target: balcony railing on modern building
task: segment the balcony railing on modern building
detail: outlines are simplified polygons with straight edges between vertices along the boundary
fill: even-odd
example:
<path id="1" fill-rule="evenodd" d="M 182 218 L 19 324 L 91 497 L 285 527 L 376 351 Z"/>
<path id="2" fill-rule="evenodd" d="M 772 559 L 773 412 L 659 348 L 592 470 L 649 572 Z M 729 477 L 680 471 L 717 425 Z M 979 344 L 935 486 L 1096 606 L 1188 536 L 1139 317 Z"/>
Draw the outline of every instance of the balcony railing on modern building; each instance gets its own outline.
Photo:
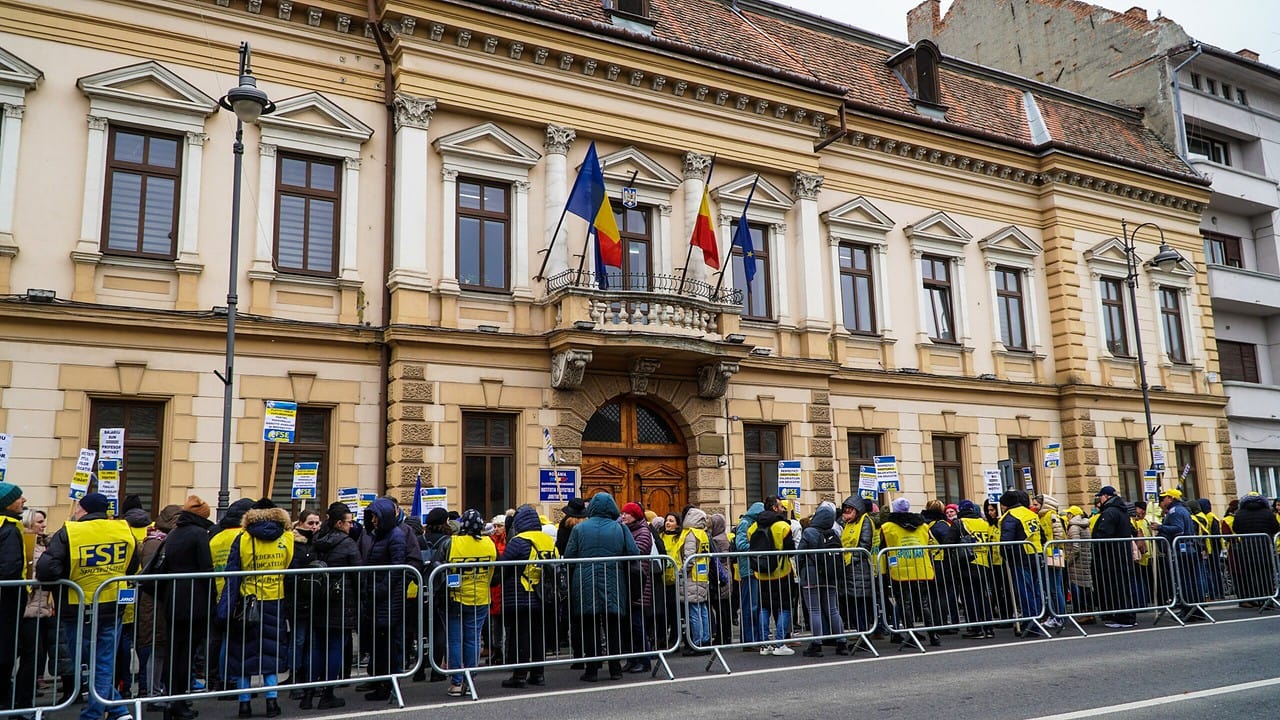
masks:
<path id="1" fill-rule="evenodd" d="M 579 327 L 585 322 L 594 323 L 596 329 L 671 334 L 694 337 L 723 336 L 736 331 L 742 303 L 742 291 L 730 288 L 719 288 L 700 280 L 684 279 L 676 275 L 610 273 L 607 289 L 599 286 L 593 273 L 568 270 L 546 279 L 547 301 L 557 305 L 555 325 L 562 328 Z"/>

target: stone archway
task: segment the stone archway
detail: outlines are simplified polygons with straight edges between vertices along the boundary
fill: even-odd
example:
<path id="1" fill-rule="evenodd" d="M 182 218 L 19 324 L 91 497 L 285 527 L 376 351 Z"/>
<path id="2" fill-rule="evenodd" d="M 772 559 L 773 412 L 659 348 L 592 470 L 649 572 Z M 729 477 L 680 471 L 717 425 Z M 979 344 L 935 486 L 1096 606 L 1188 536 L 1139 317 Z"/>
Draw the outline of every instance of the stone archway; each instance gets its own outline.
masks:
<path id="1" fill-rule="evenodd" d="M 581 493 L 585 498 L 601 491 L 610 492 L 619 502 L 639 501 L 643 507 L 661 515 L 678 511 L 687 503 L 688 493 L 687 473 L 688 447 L 682 435 L 665 413 L 642 398 L 624 396 L 614 399 L 597 409 L 588 422 L 582 436 Z"/>

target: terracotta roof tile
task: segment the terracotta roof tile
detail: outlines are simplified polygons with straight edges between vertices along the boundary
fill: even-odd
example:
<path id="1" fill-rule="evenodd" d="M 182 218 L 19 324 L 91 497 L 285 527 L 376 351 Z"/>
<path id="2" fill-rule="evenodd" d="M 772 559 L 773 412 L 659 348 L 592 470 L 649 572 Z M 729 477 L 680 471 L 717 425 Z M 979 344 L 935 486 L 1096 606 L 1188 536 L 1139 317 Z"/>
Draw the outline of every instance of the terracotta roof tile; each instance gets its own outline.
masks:
<path id="1" fill-rule="evenodd" d="M 1137 163 L 1176 174 L 1191 174 L 1183 161 L 1150 130 L 1139 122 L 1131 122 L 1091 108 L 1036 94 L 1035 99 L 1050 135 L 1057 142 L 1091 151 L 1124 163 Z"/>

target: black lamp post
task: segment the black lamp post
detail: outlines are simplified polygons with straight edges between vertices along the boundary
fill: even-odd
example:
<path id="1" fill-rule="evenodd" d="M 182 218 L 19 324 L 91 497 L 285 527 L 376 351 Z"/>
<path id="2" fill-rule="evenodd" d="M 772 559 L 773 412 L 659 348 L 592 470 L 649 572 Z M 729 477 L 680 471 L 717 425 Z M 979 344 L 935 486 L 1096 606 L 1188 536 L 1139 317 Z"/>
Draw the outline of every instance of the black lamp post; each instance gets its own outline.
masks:
<path id="1" fill-rule="evenodd" d="M 1154 436 L 1158 429 L 1153 426 L 1150 397 L 1150 390 L 1147 378 L 1141 332 L 1137 310 L 1137 287 L 1139 258 L 1136 249 L 1136 234 L 1144 227 L 1151 227 L 1159 233 L 1160 239 L 1159 252 L 1146 264 L 1168 271 L 1184 260 L 1183 256 L 1166 242 L 1162 229 L 1151 221 L 1137 225 L 1130 233 L 1125 222 L 1122 218 L 1122 236 L 1127 263 L 1127 272 L 1126 281 L 1128 285 L 1133 322 L 1135 346 L 1136 350 L 1151 467 L 1155 468 Z"/>
<path id="2" fill-rule="evenodd" d="M 250 67 L 251 50 L 248 42 L 241 42 L 239 52 L 239 84 L 218 101 L 220 106 L 235 113 L 237 119 L 234 146 L 234 169 L 229 259 L 229 279 L 228 283 L 225 364 L 224 372 L 214 372 L 224 384 L 220 478 L 218 501 L 219 518 L 229 505 L 230 476 L 231 422 L 233 398 L 233 370 L 235 347 L 235 326 L 237 306 L 238 266 L 242 168 L 243 162 L 243 124 L 257 121 L 259 116 L 273 112 L 275 107 L 266 94 L 258 88 Z"/>

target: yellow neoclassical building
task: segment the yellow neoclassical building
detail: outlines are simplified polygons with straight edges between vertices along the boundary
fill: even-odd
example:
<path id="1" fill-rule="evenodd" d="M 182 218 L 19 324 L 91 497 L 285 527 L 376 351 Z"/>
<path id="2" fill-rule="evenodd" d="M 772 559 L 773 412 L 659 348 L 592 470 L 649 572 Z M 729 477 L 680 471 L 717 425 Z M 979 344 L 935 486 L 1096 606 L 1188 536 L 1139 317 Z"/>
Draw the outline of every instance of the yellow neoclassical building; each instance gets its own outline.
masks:
<path id="1" fill-rule="evenodd" d="M 1198 224 L 1209 188 L 1130 111 L 940 55 L 930 42 L 909 46 L 760 0 L 289 2 L 285 0 L 0 1 L 0 430 L 12 438 L 7 471 L 35 504 L 64 509 L 81 448 L 97 449 L 100 428 L 126 428 L 121 489 L 154 506 L 218 493 L 230 228 L 240 224 L 231 496 L 289 495 L 294 463 L 318 462 L 317 496 L 326 503 L 346 487 L 408 499 L 416 478 L 445 491 L 448 505 L 492 512 L 539 499 L 540 468 L 574 469 L 580 493 L 607 490 L 661 512 L 690 503 L 734 513 L 777 488 L 779 461 L 797 462 L 801 508 L 848 493 L 875 456 L 894 455 L 907 497 L 982 498 L 985 469 L 1030 467 L 1035 488 L 1081 504 L 1102 483 L 1138 497 L 1154 443 L 1189 494 L 1221 500 L 1235 491 Z M 622 260 L 600 287 L 585 222 L 562 211 L 591 144 L 595 145 L 621 237 Z M 245 128 L 240 217 L 231 218 L 235 117 L 217 103 L 236 83 L 237 46 L 250 42 L 253 74 L 276 108 Z M 262 440 L 268 401 L 297 402 L 296 441 L 276 447 Z M 721 255 L 707 260 L 689 241 L 705 189 Z M 1155 436 L 1149 441 L 1139 385 L 1138 342 L 1145 351 Z M 1130 296 L 1123 221 L 1136 232 L 1136 304 Z M 1163 239 L 1186 259 L 1164 270 L 1148 264 Z M 1051 443 L 1061 446 L 1060 468 L 1042 466 Z M 743 221 L 752 252 L 729 243 Z"/>

